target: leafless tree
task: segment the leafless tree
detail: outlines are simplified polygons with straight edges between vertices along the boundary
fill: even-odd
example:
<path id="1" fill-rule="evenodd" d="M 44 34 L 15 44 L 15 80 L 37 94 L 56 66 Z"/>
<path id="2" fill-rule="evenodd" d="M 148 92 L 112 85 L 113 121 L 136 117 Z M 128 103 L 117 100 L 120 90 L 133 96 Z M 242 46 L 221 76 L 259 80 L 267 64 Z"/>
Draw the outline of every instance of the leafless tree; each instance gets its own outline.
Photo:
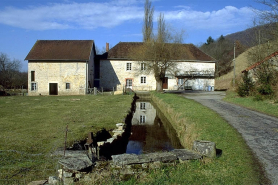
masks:
<path id="1" fill-rule="evenodd" d="M 20 73 L 21 63 L 20 61 L 16 59 L 10 60 L 10 59 L 6 54 L 2 53 L 0 53 L 0 85 L 1 85 L 5 88 L 13 88 L 28 84 L 26 78 L 23 78 L 22 75 L 26 73 Z M 26 82 L 21 80 L 25 79 L 26 81 Z M 27 77 L 27 74 L 26 75 Z"/>
<path id="2" fill-rule="evenodd" d="M 145 42 L 150 41 L 151 37 L 152 39 L 153 29 L 153 16 L 154 8 L 152 6 L 150 1 L 148 0 L 146 0 L 145 3 L 144 23 L 142 31 L 143 33 L 143 41 Z"/>
<path id="3" fill-rule="evenodd" d="M 181 45 L 184 31 L 183 30 L 179 33 L 176 33 L 170 29 L 170 27 L 166 25 L 164 15 L 160 14 L 158 18 L 158 26 L 157 31 L 158 29 L 157 35 L 150 34 L 154 36 L 152 36 L 144 42 L 140 48 L 136 48 L 136 51 L 132 51 L 133 59 L 141 62 L 144 61 L 146 65 L 145 73 L 153 73 L 156 80 L 156 91 L 163 91 L 163 81 L 165 78 L 166 73 L 169 74 L 173 74 L 177 71 L 176 67 L 178 62 L 173 61 L 182 53 L 181 50 L 182 49 Z M 144 33 L 143 35 L 149 34 L 150 33 Z M 145 31 L 149 31 L 148 29 Z"/>

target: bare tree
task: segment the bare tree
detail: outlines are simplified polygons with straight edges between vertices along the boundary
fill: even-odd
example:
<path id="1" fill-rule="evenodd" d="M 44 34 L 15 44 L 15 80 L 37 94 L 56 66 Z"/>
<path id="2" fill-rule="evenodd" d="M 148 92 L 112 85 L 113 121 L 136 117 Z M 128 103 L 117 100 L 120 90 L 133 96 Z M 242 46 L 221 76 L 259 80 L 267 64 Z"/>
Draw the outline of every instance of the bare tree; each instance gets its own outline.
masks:
<path id="1" fill-rule="evenodd" d="M 255 0 L 255 2 L 259 3 L 266 6 L 267 8 L 267 10 L 262 10 L 256 12 L 258 13 L 261 20 L 262 21 L 270 23 L 271 22 L 277 22 L 278 18 L 278 0 Z"/>
<path id="2" fill-rule="evenodd" d="M 6 54 L 2 53 L 0 53 L 0 85 L 1 85 L 5 88 L 10 88 L 22 85 L 24 84 L 18 84 L 18 83 L 20 80 L 21 76 L 19 75 L 21 66 L 21 62 L 20 61 L 15 59 L 11 60 L 10 60 Z"/>
<path id="3" fill-rule="evenodd" d="M 148 0 L 145 1 L 145 6 L 144 21 L 143 30 L 142 28 L 143 36 L 143 41 L 146 42 L 150 41 L 151 37 L 152 39 L 153 31 L 153 16 L 154 8 L 152 6 L 150 1 Z"/>
<path id="4" fill-rule="evenodd" d="M 156 91 L 163 91 L 163 81 L 165 78 L 166 74 L 173 74 L 177 71 L 176 67 L 178 62 L 173 61 L 182 53 L 181 50 L 182 49 L 181 45 L 184 31 L 183 30 L 179 33 L 175 33 L 174 31 L 171 31 L 170 27 L 166 25 L 164 15 L 160 14 L 158 18 L 158 31 L 156 36 L 152 36 L 145 41 L 140 48 L 136 48 L 136 51 L 131 52 L 133 56 L 129 56 L 135 60 L 140 61 L 140 62 L 144 61 L 146 65 L 145 73 L 153 73 L 156 81 Z M 149 29 L 142 29 L 146 32 L 142 34 L 149 36 Z M 150 1 L 146 1 L 147 4 Z M 145 9 L 146 12 L 149 9 Z M 145 11 L 145 15 L 147 14 Z M 149 19 L 146 20 L 149 21 Z"/>

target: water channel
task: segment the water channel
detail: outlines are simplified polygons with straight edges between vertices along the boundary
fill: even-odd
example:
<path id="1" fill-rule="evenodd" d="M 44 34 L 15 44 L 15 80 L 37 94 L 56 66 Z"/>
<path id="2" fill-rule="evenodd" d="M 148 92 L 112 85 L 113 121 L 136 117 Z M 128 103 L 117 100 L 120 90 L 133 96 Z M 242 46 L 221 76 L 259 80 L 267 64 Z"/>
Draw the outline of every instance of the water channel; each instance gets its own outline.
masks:
<path id="1" fill-rule="evenodd" d="M 152 152 L 165 151 L 170 151 L 174 149 L 179 149 L 183 148 L 180 143 L 175 131 L 169 122 L 156 106 L 151 102 L 138 99 L 136 103 L 136 110 L 133 116 L 132 121 L 131 134 L 127 146 L 126 153 L 131 154 L 131 153 L 136 154 L 148 153 Z"/>

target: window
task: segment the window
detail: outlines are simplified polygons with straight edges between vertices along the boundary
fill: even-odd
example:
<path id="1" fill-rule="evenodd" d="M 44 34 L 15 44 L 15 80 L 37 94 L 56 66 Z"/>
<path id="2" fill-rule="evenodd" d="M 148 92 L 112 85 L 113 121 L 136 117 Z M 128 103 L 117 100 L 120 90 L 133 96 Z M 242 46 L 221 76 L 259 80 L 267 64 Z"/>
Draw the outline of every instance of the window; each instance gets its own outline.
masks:
<path id="1" fill-rule="evenodd" d="M 141 63 L 141 70 L 146 70 L 146 63 Z"/>
<path id="2" fill-rule="evenodd" d="M 146 123 L 146 116 L 142 115 L 140 115 L 140 123 Z"/>
<path id="3" fill-rule="evenodd" d="M 66 89 L 70 89 L 70 83 L 66 83 Z"/>
<path id="4" fill-rule="evenodd" d="M 35 81 L 35 71 L 31 71 L 31 81 Z"/>
<path id="5" fill-rule="evenodd" d="M 131 63 L 126 63 L 126 70 L 129 71 L 131 70 Z"/>
<path id="6" fill-rule="evenodd" d="M 127 88 L 131 88 L 132 86 L 132 79 L 126 79 L 126 86 Z"/>
<path id="7" fill-rule="evenodd" d="M 179 77 L 178 81 L 178 84 L 181 85 L 184 83 L 184 79 L 180 79 Z"/>
<path id="8" fill-rule="evenodd" d="M 35 83 L 31 83 L 31 91 L 36 91 L 37 89 L 37 84 Z"/>
<path id="9" fill-rule="evenodd" d="M 141 84 L 145 84 L 146 82 L 146 77 L 145 76 L 141 76 Z"/>
<path id="10" fill-rule="evenodd" d="M 146 108 L 146 103 L 144 102 L 140 102 L 140 108 L 141 110 L 145 110 Z"/>

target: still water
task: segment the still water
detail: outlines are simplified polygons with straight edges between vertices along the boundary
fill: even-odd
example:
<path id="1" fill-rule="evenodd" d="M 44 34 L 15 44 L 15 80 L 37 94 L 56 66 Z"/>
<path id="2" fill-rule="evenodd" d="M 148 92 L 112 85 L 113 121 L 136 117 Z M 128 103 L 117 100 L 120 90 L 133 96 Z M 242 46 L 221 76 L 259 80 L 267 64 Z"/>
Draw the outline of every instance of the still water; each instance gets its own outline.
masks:
<path id="1" fill-rule="evenodd" d="M 136 110 L 133 116 L 132 120 L 131 135 L 129 139 L 126 151 L 126 153 L 132 154 L 130 153 L 138 154 L 147 153 L 161 151 L 170 151 L 174 149 L 178 149 L 182 148 L 178 138 L 177 139 L 176 133 L 169 122 L 164 116 L 151 102 L 147 101 L 140 101 L 140 100 L 136 102 Z"/>

